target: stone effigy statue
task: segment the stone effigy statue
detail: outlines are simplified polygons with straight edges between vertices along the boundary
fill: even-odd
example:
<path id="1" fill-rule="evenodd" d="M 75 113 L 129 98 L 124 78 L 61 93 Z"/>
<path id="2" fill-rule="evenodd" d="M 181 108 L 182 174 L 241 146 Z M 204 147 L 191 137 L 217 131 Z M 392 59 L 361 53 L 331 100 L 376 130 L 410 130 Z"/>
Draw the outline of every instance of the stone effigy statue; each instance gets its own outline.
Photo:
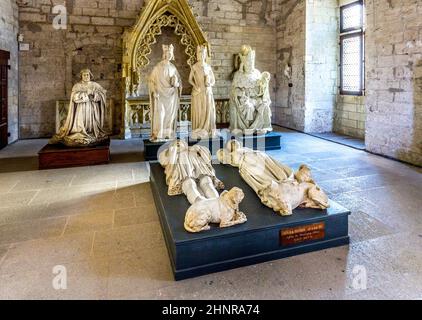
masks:
<path id="1" fill-rule="evenodd" d="M 61 143 L 70 147 L 84 147 L 97 145 L 109 139 L 108 133 L 104 130 L 104 125 L 106 109 L 106 90 L 102 88 L 99 84 L 93 82 L 93 75 L 89 69 L 85 69 L 80 72 L 81 81 L 74 85 L 72 90 L 68 112 L 64 125 L 60 128 L 59 133 L 54 136 L 49 142 L 51 144 Z"/>
<path id="2" fill-rule="evenodd" d="M 198 62 L 192 67 L 189 79 L 190 84 L 193 86 L 192 93 L 192 139 L 204 139 L 216 136 L 217 133 L 216 128 L 216 111 L 212 88 L 215 84 L 215 79 L 213 71 L 211 67 L 207 62 L 208 50 L 206 46 L 198 46 L 197 51 L 197 58 Z"/>
<path id="3" fill-rule="evenodd" d="M 173 45 L 163 45 L 163 59 L 154 68 L 149 78 L 149 87 L 151 107 L 151 136 L 150 140 L 153 142 L 159 142 L 171 140 L 176 138 L 177 118 L 179 106 L 179 100 L 182 90 L 181 78 L 176 68 L 171 62 L 174 58 L 174 49 Z"/>
<path id="4" fill-rule="evenodd" d="M 235 187 L 229 191 L 224 191 L 219 198 L 208 199 L 196 202 L 187 211 L 184 224 L 185 230 L 193 233 L 208 230 L 210 229 L 210 223 L 218 223 L 220 228 L 229 227 L 246 222 L 247 220 L 246 215 L 242 212 L 239 211 L 239 204 L 244 198 L 244 194 L 242 190 L 236 187 Z"/>
<path id="5" fill-rule="evenodd" d="M 203 146 L 197 145 L 191 147 L 183 140 L 175 140 L 168 145 L 158 156 L 161 166 L 165 168 L 166 182 L 168 186 L 168 195 L 172 196 L 176 195 L 185 194 L 191 206 L 187 213 L 185 221 L 185 229 L 190 232 L 198 232 L 209 229 L 208 223 L 219 223 L 223 227 L 245 222 L 246 220 L 245 216 L 237 210 L 239 204 L 242 200 L 241 190 L 236 189 L 226 192 L 219 196 L 218 189 L 224 189 L 224 185 L 216 176 L 215 171 L 211 163 L 211 154 L 209 150 Z"/>
<path id="6" fill-rule="evenodd" d="M 272 115 L 270 107 L 271 101 L 269 91 L 269 84 L 271 76 L 268 72 L 261 72 L 255 68 L 255 51 L 249 46 L 244 45 L 239 55 L 240 62 L 240 66 L 234 75 L 230 96 L 230 128 L 234 133 L 241 132 L 245 134 L 251 134 L 255 133 L 262 134 L 272 131 L 271 119 Z"/>
<path id="7" fill-rule="evenodd" d="M 263 152 L 241 147 L 240 143 L 235 140 L 230 140 L 224 149 L 219 150 L 217 155 L 220 162 L 224 164 L 228 164 L 239 168 L 239 172 L 244 181 L 253 189 L 261 200 L 261 202 L 283 216 L 291 215 L 293 210 L 298 207 L 321 209 L 325 209 L 329 207 L 329 201 L 327 196 L 316 184 L 312 178 L 310 170 L 307 166 L 303 165 L 296 173 L 290 168 L 278 162 Z"/>

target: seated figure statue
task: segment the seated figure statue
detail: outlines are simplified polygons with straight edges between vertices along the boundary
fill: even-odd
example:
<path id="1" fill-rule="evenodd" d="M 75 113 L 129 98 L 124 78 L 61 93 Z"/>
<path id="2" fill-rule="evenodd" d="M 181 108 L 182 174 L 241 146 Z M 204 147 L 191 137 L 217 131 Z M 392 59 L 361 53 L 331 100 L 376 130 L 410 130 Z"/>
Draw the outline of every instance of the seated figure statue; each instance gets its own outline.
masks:
<path id="1" fill-rule="evenodd" d="M 224 190 L 224 185 L 216 176 L 215 171 L 211 163 L 211 154 L 209 150 L 203 146 L 197 145 L 191 147 L 183 140 L 176 140 L 169 143 L 167 147 L 159 154 L 159 161 L 161 166 L 165 168 L 166 182 L 168 186 L 168 194 L 171 196 L 185 194 L 191 206 L 186 215 L 185 224 L 185 229 L 189 232 L 199 232 L 209 229 L 209 223 L 219 223 L 221 227 L 226 227 L 245 222 L 246 218 L 244 214 L 238 211 L 238 204 L 243 200 L 243 193 L 240 189 L 235 188 L 230 191 L 224 191 L 220 196 L 217 190 Z"/>
<path id="2" fill-rule="evenodd" d="M 251 149 L 241 147 L 240 143 L 235 140 L 231 140 L 227 144 L 225 149 L 219 150 L 217 155 L 220 162 L 224 164 L 228 164 L 239 168 L 239 172 L 244 181 L 255 191 L 263 204 L 271 208 L 282 216 L 291 215 L 293 210 L 298 207 L 321 209 L 325 209 L 329 207 L 329 201 L 327 196 L 316 184 L 312 178 L 310 170 L 306 165 L 302 165 L 296 173 L 290 168 L 278 162 L 262 151 L 255 151 Z"/>
<path id="3" fill-rule="evenodd" d="M 85 69 L 80 72 L 81 81 L 74 85 L 71 95 L 70 103 L 66 120 L 64 124 L 60 129 L 59 133 L 54 136 L 49 142 L 51 144 L 61 143 L 70 147 L 84 147 L 97 145 L 109 139 L 108 133 L 104 130 L 104 126 L 106 107 L 106 90 L 102 88 L 99 84 L 93 82 L 93 75 L 89 69 Z"/>
<path id="4" fill-rule="evenodd" d="M 233 133 L 254 134 L 254 133 L 265 134 L 273 130 L 271 122 L 272 113 L 270 108 L 271 102 L 269 91 L 269 84 L 271 76 L 268 72 L 261 72 L 255 68 L 255 51 L 249 46 L 243 46 L 239 56 L 241 63 L 239 69 L 235 72 L 230 95 L 230 128 Z"/>

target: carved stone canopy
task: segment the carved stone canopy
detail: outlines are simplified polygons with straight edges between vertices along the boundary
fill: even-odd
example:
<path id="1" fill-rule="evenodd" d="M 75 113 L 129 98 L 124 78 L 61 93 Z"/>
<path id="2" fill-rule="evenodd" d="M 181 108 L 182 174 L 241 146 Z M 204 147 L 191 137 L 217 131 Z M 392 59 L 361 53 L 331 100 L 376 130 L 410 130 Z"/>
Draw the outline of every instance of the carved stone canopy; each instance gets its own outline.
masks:
<path id="1" fill-rule="evenodd" d="M 125 49 L 125 53 L 123 59 L 124 66 L 123 71 L 123 78 L 126 78 L 126 95 L 133 92 L 133 87 L 139 84 L 143 69 L 150 64 L 149 56 L 152 51 L 152 46 L 157 42 L 156 37 L 162 34 L 162 28 L 167 27 L 171 27 L 176 35 L 178 35 L 188 57 L 187 64 L 192 65 L 196 62 L 196 49 L 198 45 L 209 45 L 205 35 L 202 31 L 187 0 L 149 0 L 141 11 L 141 15 L 135 26 L 126 32 L 124 37 Z"/>

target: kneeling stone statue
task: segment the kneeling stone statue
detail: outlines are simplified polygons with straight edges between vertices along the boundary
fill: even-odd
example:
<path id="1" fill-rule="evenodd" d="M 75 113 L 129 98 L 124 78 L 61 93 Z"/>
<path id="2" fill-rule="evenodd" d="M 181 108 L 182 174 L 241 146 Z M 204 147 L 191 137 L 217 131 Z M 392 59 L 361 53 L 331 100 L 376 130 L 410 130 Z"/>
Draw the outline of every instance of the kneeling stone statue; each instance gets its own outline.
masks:
<path id="1" fill-rule="evenodd" d="M 53 144 L 61 143 L 69 147 L 85 147 L 97 145 L 109 139 L 109 133 L 104 130 L 104 126 L 106 107 L 106 90 L 93 81 L 93 75 L 89 69 L 85 69 L 80 72 L 81 81 L 73 86 L 68 113 L 64 126 L 60 130 L 48 143 Z"/>
<path id="2" fill-rule="evenodd" d="M 199 232 L 209 229 L 209 223 L 219 223 L 221 227 L 227 227 L 246 222 L 246 216 L 242 213 L 238 212 L 238 205 L 243 199 L 243 192 L 239 188 L 235 188 L 229 191 L 224 191 L 220 197 L 217 189 L 224 190 L 224 185 L 216 176 L 215 171 L 211 163 L 211 154 L 209 150 L 203 146 L 197 145 L 191 147 L 183 140 L 175 140 L 168 145 L 158 156 L 161 166 L 165 168 L 166 180 L 168 187 L 168 195 L 172 196 L 176 195 L 185 194 L 191 206 L 186 215 L 184 226 L 188 232 Z"/>

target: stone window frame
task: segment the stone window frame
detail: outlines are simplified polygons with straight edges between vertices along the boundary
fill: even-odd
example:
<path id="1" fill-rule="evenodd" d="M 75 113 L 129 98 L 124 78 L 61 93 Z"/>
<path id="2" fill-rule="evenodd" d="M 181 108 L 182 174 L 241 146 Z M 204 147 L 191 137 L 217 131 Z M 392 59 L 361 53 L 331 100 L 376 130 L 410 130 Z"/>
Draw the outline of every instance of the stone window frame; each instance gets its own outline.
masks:
<path id="1" fill-rule="evenodd" d="M 365 79 L 364 75 L 365 69 L 365 43 L 364 20 L 364 0 L 357 0 L 357 1 L 341 6 L 340 7 L 340 40 L 339 44 L 340 50 L 340 62 L 339 66 L 340 72 L 340 85 L 339 87 L 340 95 L 360 96 L 364 96 L 365 90 Z M 343 41 L 354 37 L 360 37 L 360 75 L 361 73 L 360 82 L 360 90 L 356 91 L 349 91 L 343 89 Z M 361 15 L 361 26 L 354 28 L 349 28 L 347 29 L 343 28 L 343 11 L 348 8 L 356 5 L 361 5 L 363 9 L 362 8 Z"/>

